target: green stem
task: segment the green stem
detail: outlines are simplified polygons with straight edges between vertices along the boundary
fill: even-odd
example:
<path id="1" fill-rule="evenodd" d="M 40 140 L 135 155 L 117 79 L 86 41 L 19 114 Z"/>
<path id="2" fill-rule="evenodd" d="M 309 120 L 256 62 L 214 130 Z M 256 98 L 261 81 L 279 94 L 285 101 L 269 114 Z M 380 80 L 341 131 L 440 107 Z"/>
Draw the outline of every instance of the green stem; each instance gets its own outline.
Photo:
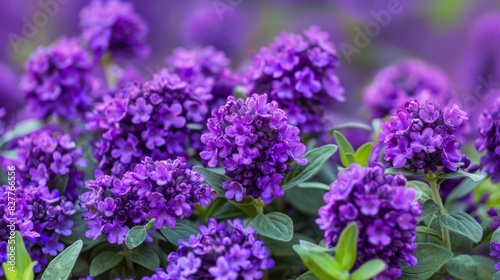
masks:
<path id="1" fill-rule="evenodd" d="M 254 205 L 256 210 L 256 214 L 258 215 L 263 214 L 263 210 L 265 203 L 263 202 L 261 198 L 254 200 Z"/>
<path id="2" fill-rule="evenodd" d="M 430 186 L 434 202 L 438 205 L 439 209 L 438 214 L 442 215 L 446 214 L 446 211 L 442 202 L 439 192 L 439 186 L 438 186 L 435 174 L 431 173 L 430 172 L 427 176 L 426 174 L 426 179 Z M 451 250 L 450 234 L 447 228 L 441 225 L 442 233 L 443 246 L 448 249 Z"/>
<path id="3" fill-rule="evenodd" d="M 101 59 L 101 63 L 103 68 L 107 84 L 109 88 L 110 88 L 114 87 L 117 83 L 116 77 L 112 71 L 113 60 L 112 59 L 109 54 L 105 54 Z"/>
<path id="4" fill-rule="evenodd" d="M 131 260 L 131 252 L 129 248 L 124 244 L 123 245 L 124 251 L 124 255 L 127 267 L 131 274 L 131 275 L 135 275 L 135 271 L 134 266 Z"/>

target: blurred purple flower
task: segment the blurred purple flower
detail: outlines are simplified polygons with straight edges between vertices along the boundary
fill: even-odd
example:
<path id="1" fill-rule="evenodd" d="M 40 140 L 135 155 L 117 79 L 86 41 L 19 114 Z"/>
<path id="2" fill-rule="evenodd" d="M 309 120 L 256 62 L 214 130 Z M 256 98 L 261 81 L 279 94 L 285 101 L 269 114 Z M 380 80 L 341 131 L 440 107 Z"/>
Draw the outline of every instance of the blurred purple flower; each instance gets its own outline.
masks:
<path id="1" fill-rule="evenodd" d="M 493 106 L 492 110 L 485 110 L 479 119 L 479 135 L 475 142 L 478 152 L 487 152 L 481 158 L 481 169 L 491 176 L 492 183 L 500 182 L 500 99 L 498 99 Z"/>

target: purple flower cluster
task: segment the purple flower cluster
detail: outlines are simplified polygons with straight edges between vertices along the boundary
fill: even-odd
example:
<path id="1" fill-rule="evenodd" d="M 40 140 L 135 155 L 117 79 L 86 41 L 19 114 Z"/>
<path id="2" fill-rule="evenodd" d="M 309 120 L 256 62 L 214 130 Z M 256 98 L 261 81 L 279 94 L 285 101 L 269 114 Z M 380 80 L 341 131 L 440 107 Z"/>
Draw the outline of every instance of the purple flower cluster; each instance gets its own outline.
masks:
<path id="1" fill-rule="evenodd" d="M 65 248 L 64 244 L 60 242 L 60 236 L 70 236 L 72 232 L 73 221 L 69 218 L 75 213 L 74 204 L 59 194 L 58 190 L 50 191 L 47 186 L 18 186 L 13 190 L 9 190 L 9 186 L 5 185 L 0 188 L 0 208 L 4 215 L 0 221 L 1 228 L 0 233 L 0 252 L 3 259 L 6 243 L 11 228 L 6 226 L 14 221 L 15 229 L 19 231 L 25 242 L 32 259 L 38 261 L 38 265 L 33 269 L 36 273 L 41 272 L 43 267 L 47 264 L 47 259 L 44 254 L 55 256 Z M 7 208 L 13 204 L 7 204 L 8 192 L 14 193 L 16 202 L 14 212 Z"/>
<path id="2" fill-rule="evenodd" d="M 69 135 L 56 131 L 49 131 L 43 130 L 31 134 L 23 138 L 18 141 L 18 156 L 15 161 L 15 165 L 18 171 L 17 178 L 19 185 L 26 188 L 30 187 L 35 188 L 47 186 L 52 189 L 52 183 L 67 176 L 67 181 L 64 194 L 70 201 L 75 201 L 79 195 L 78 190 L 83 187 L 84 173 L 77 168 L 86 166 L 86 161 L 82 158 L 84 150 L 76 148 L 76 143 L 72 141 Z"/>
<path id="3" fill-rule="evenodd" d="M 406 102 L 403 109 L 399 109 L 389 120 L 381 123 L 381 127 L 382 131 L 378 134 L 378 140 L 386 145 L 385 158 L 393 167 L 397 168 L 408 167 L 413 170 L 420 170 L 436 172 L 442 167 L 444 172 L 458 170 L 458 163 L 462 163 L 466 166 L 470 165 L 470 160 L 461 154 L 459 147 L 459 143 L 455 134 L 457 128 L 467 119 L 467 114 L 463 111 L 455 104 L 450 107 L 443 107 L 430 101 L 420 103 L 415 99 L 410 99 L 410 101 Z"/>
<path id="4" fill-rule="evenodd" d="M 82 117 L 84 113 L 90 106 L 89 92 L 91 91 L 92 83 L 92 78 L 91 74 L 93 63 L 90 57 L 78 43 L 77 39 L 62 37 L 58 42 L 47 47 L 40 46 L 30 56 L 25 66 L 25 73 L 21 81 L 21 89 L 25 95 L 27 102 L 35 113 L 44 118 L 51 116 L 59 117 L 68 120 L 73 120 Z"/>
<path id="5" fill-rule="evenodd" d="M 229 227 L 223 223 L 217 223 L 216 219 L 210 218 L 207 226 L 200 225 L 200 234 L 190 236 L 188 240 L 179 240 L 180 245 L 177 251 L 171 252 L 167 259 L 169 263 L 166 270 L 159 268 L 153 276 L 144 278 L 146 280 L 160 280 L 195 279 L 205 280 L 212 279 L 225 279 L 229 280 L 244 279 L 261 279 L 264 271 L 274 267 L 274 260 L 270 258 L 270 251 L 264 246 L 264 242 L 256 237 L 256 231 L 252 226 L 245 228 L 242 220 L 238 219 L 227 221 Z"/>
<path id="6" fill-rule="evenodd" d="M 497 209 L 492 207 L 487 212 L 488 216 L 492 219 L 491 228 L 494 231 L 500 228 L 500 217 Z M 491 251 L 490 256 L 496 258 L 496 259 L 500 259 L 500 242 L 496 241 L 490 243 L 491 249 Z M 500 270 L 500 263 L 496 263 L 498 264 L 494 267 L 498 270 Z"/>
<path id="7" fill-rule="evenodd" d="M 129 56 L 141 58 L 147 57 L 150 52 L 146 39 L 148 32 L 148 27 L 144 20 L 134 11 L 133 6 L 129 3 L 118 0 L 109 0 L 105 2 L 98 0 L 94 0 L 87 6 L 82 9 L 80 13 L 80 25 L 82 29 L 82 36 L 88 45 L 89 49 L 99 58 L 108 51 L 115 56 Z"/>
<path id="8" fill-rule="evenodd" d="M 500 99 L 497 100 L 492 111 L 487 110 L 479 117 L 479 135 L 475 142 L 478 152 L 487 152 L 481 158 L 481 166 L 482 170 L 490 175 L 493 183 L 500 182 Z"/>
<path id="9" fill-rule="evenodd" d="M 405 189 L 406 179 L 402 174 L 392 175 L 384 175 L 384 169 L 380 164 L 376 164 L 369 168 L 363 168 L 356 164 L 351 164 L 348 169 L 339 173 L 336 181 L 331 184 L 331 190 L 324 195 L 325 205 L 319 209 L 319 218 L 315 221 L 324 232 L 324 239 L 327 244 L 335 246 L 343 229 L 352 222 L 356 222 L 359 226 L 358 255 L 358 261 L 365 262 L 374 258 L 379 258 L 386 262 L 388 268 L 375 279 L 395 279 L 401 276 L 401 268 L 403 259 L 408 265 L 414 266 L 418 260 L 412 255 L 417 246 L 415 242 L 416 234 L 415 230 L 418 223 L 417 218 L 421 213 L 421 204 L 414 201 L 416 193 L 413 189 Z"/>
<path id="10" fill-rule="evenodd" d="M 93 112 L 87 114 L 88 120 L 87 129 L 94 130 L 101 134 L 94 146 L 93 154 L 98 162 L 98 168 L 107 174 L 122 176 L 126 171 L 130 170 L 146 156 L 158 160 L 180 156 L 188 157 L 187 149 L 191 131 L 187 124 L 204 124 L 208 110 L 204 92 L 195 91 L 191 86 L 175 74 L 163 69 L 140 87 L 137 83 L 130 84 L 122 89 L 115 95 L 95 105 Z"/>
<path id="11" fill-rule="evenodd" d="M 316 26 L 312 26 L 307 30 L 303 31 L 304 37 L 297 34 L 283 33 L 277 37 L 273 43 L 267 47 L 260 50 L 253 58 L 253 66 L 249 71 L 248 76 L 251 92 L 268 93 L 271 100 L 277 101 L 287 114 L 290 124 L 299 127 L 302 133 L 311 133 L 323 135 L 329 127 L 329 122 L 325 115 L 327 105 L 336 102 L 344 102 L 344 91 L 335 72 L 338 65 L 338 58 L 332 43 L 328 39 L 329 35 L 321 30 Z"/>
<path id="12" fill-rule="evenodd" d="M 371 118 L 383 118 L 388 115 L 396 113 L 397 109 L 401 108 L 409 98 L 414 98 L 423 103 L 427 101 L 432 101 L 440 104 L 444 104 L 453 96 L 452 87 L 446 75 L 439 70 L 418 60 L 407 60 L 388 66 L 380 70 L 376 75 L 373 81 L 367 88 L 364 93 L 364 101 L 366 105 L 371 111 Z"/>
<path id="13" fill-rule="evenodd" d="M 186 160 L 182 157 L 172 160 L 155 161 L 147 157 L 132 170 L 124 174 L 123 178 L 119 179 L 115 177 L 104 175 L 101 171 L 96 172 L 96 179 L 87 181 L 86 186 L 89 191 L 81 195 L 81 205 L 84 212 L 83 217 L 87 222 L 89 229 L 86 234 L 87 237 L 95 239 L 104 233 L 110 243 L 122 244 L 129 229 L 137 225 L 145 225 L 150 217 L 155 219 L 154 226 L 160 228 L 165 225 L 172 228 L 176 223 L 176 219 L 183 219 L 189 217 L 193 212 L 196 204 L 207 207 L 216 196 L 215 192 L 205 183 L 197 170 L 186 168 Z"/>
<path id="14" fill-rule="evenodd" d="M 223 183 L 226 198 L 241 201 L 245 193 L 256 198 L 260 198 L 267 203 L 271 202 L 274 197 L 281 197 L 284 193 L 280 186 L 285 174 L 291 171 L 291 163 L 295 161 L 298 165 L 304 165 L 308 162 L 302 155 L 306 149 L 305 145 L 301 143 L 298 128 L 289 124 L 284 111 L 278 108 L 278 103 L 274 101 L 268 103 L 267 95 L 259 95 L 255 94 L 244 101 L 230 96 L 227 100 L 227 104 L 211 111 L 213 117 L 208 120 L 207 126 L 209 131 L 203 134 L 201 140 L 206 146 L 206 150 L 200 153 L 201 158 L 208 161 L 208 166 L 216 168 L 221 160 L 225 170 L 225 175 L 232 179 Z"/>

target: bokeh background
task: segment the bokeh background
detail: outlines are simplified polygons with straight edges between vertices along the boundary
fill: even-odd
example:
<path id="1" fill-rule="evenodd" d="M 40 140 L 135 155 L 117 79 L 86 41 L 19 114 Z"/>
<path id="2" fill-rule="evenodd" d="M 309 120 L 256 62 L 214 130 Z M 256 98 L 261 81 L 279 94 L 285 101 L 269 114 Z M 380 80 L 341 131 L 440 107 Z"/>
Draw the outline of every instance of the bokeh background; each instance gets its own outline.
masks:
<path id="1" fill-rule="evenodd" d="M 472 111 L 477 111 L 488 104 L 492 94 L 484 93 L 478 98 L 469 98 L 479 85 L 487 89 L 500 86 L 500 0 L 446 0 L 432 1 L 390 0 L 269 0 L 265 1 L 237 0 L 151 0 L 145 1 L 131 0 L 136 10 L 149 25 L 149 41 L 151 45 L 151 54 L 148 59 L 127 61 L 135 66 L 145 77 L 164 66 L 164 58 L 178 46 L 189 47 L 201 45 L 212 45 L 226 52 L 231 59 L 233 70 L 243 69 L 253 53 L 266 46 L 282 31 L 299 33 L 314 23 L 329 33 L 337 48 L 341 64 L 337 72 L 345 89 L 347 100 L 346 104 L 334 109 L 339 123 L 344 119 L 367 121 L 362 102 L 363 88 L 370 82 L 376 71 L 382 67 L 405 58 L 418 58 L 444 71 L 452 81 L 463 104 Z M 0 72 L 0 81 L 6 89 L 1 93 L 0 102 L 11 111 L 15 111 L 18 119 L 30 114 L 23 112 L 24 102 L 17 85 L 27 57 L 39 45 L 48 45 L 62 35 L 75 36 L 80 35 L 79 12 L 90 1 L 72 0 L 5 0 L 0 11 Z M 376 28 L 372 26 L 374 36 L 368 35 L 368 42 L 347 58 L 342 48 L 347 44 L 356 47 L 355 41 L 361 30 L 366 30 L 380 14 L 388 11 L 390 5 L 398 5 L 399 13 L 393 14 Z M 35 19 L 48 5 L 56 3 L 57 8 L 51 7 L 51 13 L 46 21 L 42 17 Z M 37 20 L 42 21 L 32 31 L 27 26 Z"/>

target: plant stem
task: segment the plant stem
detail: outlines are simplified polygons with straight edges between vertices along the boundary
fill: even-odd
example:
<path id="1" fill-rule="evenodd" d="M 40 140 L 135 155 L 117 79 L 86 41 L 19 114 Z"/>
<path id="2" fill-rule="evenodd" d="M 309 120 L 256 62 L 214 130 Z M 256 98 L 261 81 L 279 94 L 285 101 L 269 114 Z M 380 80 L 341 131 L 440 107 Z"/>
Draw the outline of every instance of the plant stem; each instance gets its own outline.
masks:
<path id="1" fill-rule="evenodd" d="M 433 198 L 434 202 L 438 205 L 439 209 L 438 214 L 442 215 L 446 214 L 446 211 L 442 202 L 442 200 L 439 193 L 439 186 L 438 186 L 435 174 L 431 173 L 430 173 L 426 175 L 426 179 L 429 184 L 431 188 Z M 451 250 L 450 234 L 447 228 L 441 225 L 442 233 L 443 246 L 448 249 Z"/>
<path id="2" fill-rule="evenodd" d="M 123 243 L 124 251 L 124 255 L 126 263 L 128 270 L 133 274 L 131 275 L 135 275 L 135 271 L 134 266 L 131 260 L 131 252 L 129 248 L 124 244 Z"/>

